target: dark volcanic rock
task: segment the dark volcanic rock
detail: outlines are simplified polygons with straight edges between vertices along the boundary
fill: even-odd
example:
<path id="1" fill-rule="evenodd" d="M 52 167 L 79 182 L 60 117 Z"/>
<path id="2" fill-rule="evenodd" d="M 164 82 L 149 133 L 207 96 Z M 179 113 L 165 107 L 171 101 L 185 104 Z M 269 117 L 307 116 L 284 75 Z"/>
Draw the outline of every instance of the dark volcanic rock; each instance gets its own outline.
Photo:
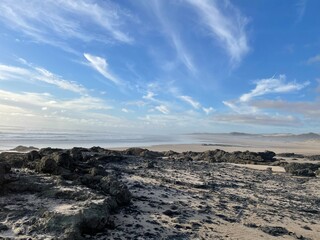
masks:
<path id="1" fill-rule="evenodd" d="M 307 157 L 309 160 L 316 161 L 320 160 L 320 155 L 312 155 Z"/>
<path id="2" fill-rule="evenodd" d="M 0 162 L 5 162 L 9 164 L 10 164 L 10 166 L 14 168 L 18 168 L 25 167 L 27 163 L 28 159 L 27 160 L 27 156 L 25 153 L 7 152 L 4 152 L 0 153 Z"/>
<path id="3" fill-rule="evenodd" d="M 10 172 L 10 166 L 6 163 L 1 163 L 0 161 L 0 186 L 5 183 L 5 175 Z"/>
<path id="4" fill-rule="evenodd" d="M 30 151 L 27 155 L 28 162 L 29 161 L 36 161 L 41 159 L 41 156 L 38 151 L 34 150 L 32 151 Z"/>
<path id="5" fill-rule="evenodd" d="M 74 162 L 72 157 L 68 154 L 63 152 L 61 153 L 57 152 L 59 153 L 53 153 L 51 157 L 55 160 L 58 166 L 68 169 L 73 170 L 74 166 Z"/>
<path id="6" fill-rule="evenodd" d="M 261 230 L 266 233 L 273 236 L 278 236 L 289 235 L 290 232 L 285 228 L 276 226 L 264 226 L 260 227 Z"/>
<path id="7" fill-rule="evenodd" d="M 286 171 L 287 172 L 297 176 L 301 176 L 312 177 L 316 176 L 316 174 L 315 172 L 320 168 L 320 164 L 306 163 L 290 163 L 284 166 L 284 167 Z"/>
<path id="8" fill-rule="evenodd" d="M 137 148 L 130 148 L 122 152 L 126 155 L 130 155 L 142 157 L 147 158 L 156 158 L 165 156 L 160 152 L 151 151 L 147 149 Z"/>
<path id="9" fill-rule="evenodd" d="M 84 153 L 87 153 L 89 150 L 85 148 L 84 148 L 75 147 L 71 149 L 70 152 L 70 156 L 76 161 L 83 161 L 84 159 Z"/>
<path id="10" fill-rule="evenodd" d="M 106 176 L 108 177 L 103 177 L 100 182 L 100 186 L 102 190 L 103 191 L 108 194 L 115 197 L 116 201 L 120 206 L 123 205 L 129 204 L 131 200 L 131 194 L 126 185 L 121 182 L 120 182 L 113 176 Z"/>
<path id="11" fill-rule="evenodd" d="M 304 155 L 300 154 L 290 153 L 280 153 L 276 155 L 280 157 L 284 157 L 299 158 L 304 158 Z"/>
<path id="12" fill-rule="evenodd" d="M 20 145 L 10 150 L 11 151 L 23 152 L 27 152 L 33 150 L 38 150 L 38 148 L 31 146 L 29 146 L 29 147 Z"/>
<path id="13" fill-rule="evenodd" d="M 53 148 L 47 147 L 49 148 L 43 148 L 39 150 L 39 154 L 43 157 L 43 156 L 47 156 L 52 154 L 55 153 L 64 152 L 64 150 L 63 149 Z"/>
<path id="14" fill-rule="evenodd" d="M 56 174 L 58 170 L 58 166 L 56 160 L 54 159 L 50 156 L 44 156 L 46 157 L 42 157 L 42 158 L 38 164 L 36 166 L 36 170 L 41 173 L 45 173 Z"/>
<path id="15" fill-rule="evenodd" d="M 223 150 L 217 149 L 213 151 L 210 150 L 202 153 L 197 154 L 195 157 L 191 153 L 191 157 L 192 157 L 196 160 L 205 160 L 211 162 L 221 162 L 242 163 L 268 163 L 273 162 L 276 160 L 274 158 L 276 154 L 275 153 L 270 151 L 261 152 L 255 153 L 257 152 L 244 151 L 246 152 L 237 151 L 230 153 Z"/>

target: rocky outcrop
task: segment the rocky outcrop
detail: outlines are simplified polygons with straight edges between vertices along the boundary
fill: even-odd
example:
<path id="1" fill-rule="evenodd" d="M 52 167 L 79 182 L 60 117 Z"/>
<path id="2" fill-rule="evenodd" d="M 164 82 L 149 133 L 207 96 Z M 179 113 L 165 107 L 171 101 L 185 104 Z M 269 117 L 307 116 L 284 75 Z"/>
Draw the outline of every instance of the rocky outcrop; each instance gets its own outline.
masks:
<path id="1" fill-rule="evenodd" d="M 122 154 L 96 147 L 91 149 L 75 148 L 68 150 L 47 148 L 27 153 L 4 153 L 0 155 L 0 209 L 0 222 L 5 213 L 13 216 L 4 227 L 13 232 L 13 238 L 23 238 L 36 237 L 41 234 L 54 236 L 58 239 L 83 239 L 84 234 L 95 234 L 106 229 L 109 224 L 110 215 L 115 212 L 119 207 L 129 205 L 132 196 L 127 186 L 119 180 L 120 170 L 114 169 L 112 174 L 105 169 L 112 162 L 121 162 L 120 160 L 125 159 Z M 11 202 L 10 198 L 14 199 L 16 195 L 21 196 L 24 209 L 5 209 L 6 201 Z M 7 181 L 11 165 L 14 169 L 10 175 L 10 181 Z M 31 219 L 32 215 L 37 221 L 29 220 L 22 223 L 22 219 Z M 2 199 L 5 204 L 1 205 Z"/>
<path id="2" fill-rule="evenodd" d="M 202 153 L 188 152 L 182 153 L 183 156 L 192 158 L 194 160 L 204 160 L 210 162 L 220 162 L 241 163 L 254 163 L 265 164 L 270 163 L 276 161 L 275 157 L 275 153 L 270 151 L 260 152 L 257 153 L 248 151 L 242 152 L 238 151 L 230 153 L 223 150 L 217 149 L 212 151 L 213 150 L 206 151 Z"/>
<path id="3" fill-rule="evenodd" d="M 156 158 L 165 156 L 160 152 L 151 151 L 147 149 L 137 148 L 130 148 L 124 151 L 123 152 L 124 155 L 130 155 L 142 157 L 147 158 Z"/>
<path id="4" fill-rule="evenodd" d="M 284 166 L 284 167 L 286 171 L 287 172 L 292 174 L 293 175 L 299 176 L 312 177 L 316 176 L 316 171 L 320 168 L 320 164 L 306 163 L 290 163 Z"/>
<path id="5" fill-rule="evenodd" d="M 10 166 L 8 164 L 4 163 L 1 163 L 0 161 L 0 186 L 2 186 L 6 181 L 6 174 L 10 172 Z"/>
<path id="6" fill-rule="evenodd" d="M 300 154 L 290 153 L 281 153 L 277 154 L 278 157 L 282 157 L 297 158 L 304 158 L 304 155 Z"/>
<path id="7" fill-rule="evenodd" d="M 118 205 L 121 206 L 129 204 L 131 199 L 131 194 L 126 185 L 120 182 L 113 176 L 106 176 L 108 177 L 103 177 L 100 182 L 100 186 L 103 192 L 109 194 L 114 197 Z"/>

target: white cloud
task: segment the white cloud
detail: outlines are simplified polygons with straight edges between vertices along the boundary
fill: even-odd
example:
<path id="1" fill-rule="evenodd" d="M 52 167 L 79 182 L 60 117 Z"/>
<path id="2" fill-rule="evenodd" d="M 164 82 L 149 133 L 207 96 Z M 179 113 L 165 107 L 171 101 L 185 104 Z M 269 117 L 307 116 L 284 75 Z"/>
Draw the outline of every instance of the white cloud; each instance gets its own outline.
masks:
<path id="1" fill-rule="evenodd" d="M 308 59 L 307 62 L 309 64 L 320 63 L 320 54 L 318 55 L 317 55 Z"/>
<path id="2" fill-rule="evenodd" d="M 247 102 L 256 97 L 268 94 L 275 93 L 286 93 L 300 90 L 302 89 L 309 84 L 309 82 L 305 82 L 301 84 L 300 83 L 292 82 L 286 83 L 286 76 L 284 75 L 279 75 L 278 79 L 273 77 L 272 78 L 262 79 L 255 82 L 256 86 L 255 88 L 248 93 L 244 94 L 239 98 L 240 102 Z"/>
<path id="3" fill-rule="evenodd" d="M 197 109 L 201 108 L 201 104 L 192 98 L 193 97 L 187 96 L 179 96 L 178 98 L 184 101 L 189 104 L 194 108 Z"/>
<path id="4" fill-rule="evenodd" d="M 129 113 L 129 110 L 125 108 L 122 108 L 121 110 L 122 112 Z"/>
<path id="5" fill-rule="evenodd" d="M 226 50 L 230 56 L 232 61 L 239 62 L 243 57 L 249 50 L 246 32 L 245 33 L 245 28 L 248 21 L 246 17 L 242 16 L 238 10 L 228 2 L 225 11 L 217 6 L 219 1 L 213 0 L 187 0 L 193 6 L 194 6 L 199 15 L 202 19 L 203 24 L 205 25 L 215 38 L 218 42 L 219 41 Z"/>
<path id="6" fill-rule="evenodd" d="M 156 95 L 155 93 L 151 91 L 147 91 L 147 94 L 142 97 L 144 99 L 155 101 L 157 100 L 154 98 Z"/>
<path id="7" fill-rule="evenodd" d="M 123 30 L 124 21 L 131 18 L 127 11 L 122 10 L 120 7 L 108 1 L 80 0 L 75 1 L 71 0 L 56 1 L 54 0 L 39 1 L 35 0 L 20 0 L 18 5 L 15 1 L 7 0 L 2 0 L 0 7 L 0 20 L 8 27 L 20 32 L 36 41 L 64 48 L 66 50 L 72 51 L 72 46 L 65 45 L 66 39 L 75 39 L 86 42 L 92 41 L 109 42 L 113 40 L 124 43 L 130 43 L 134 40 Z"/>
<path id="8" fill-rule="evenodd" d="M 197 72 L 197 70 L 194 63 L 193 62 L 191 55 L 185 46 L 176 30 L 168 20 L 168 16 L 163 12 L 166 12 L 162 9 L 163 7 L 160 1 L 156 0 L 150 2 L 153 3 L 153 7 L 155 11 L 155 13 L 159 20 L 164 30 L 170 41 L 170 42 L 176 51 L 178 58 L 187 68 L 190 72 L 195 73 Z M 172 65 L 172 63 L 169 64 Z"/>
<path id="9" fill-rule="evenodd" d="M 213 112 L 215 111 L 215 109 L 211 107 L 208 108 L 202 107 L 202 110 L 208 115 Z"/>
<path id="10" fill-rule="evenodd" d="M 280 111 L 290 113 L 296 114 L 300 114 L 305 118 L 311 119 L 319 121 L 320 115 L 320 102 L 318 101 L 311 102 L 309 101 L 305 101 L 291 102 L 283 100 L 262 100 L 258 101 L 255 101 L 251 103 L 251 104 L 257 108 L 262 109 L 268 109 Z"/>
<path id="11" fill-rule="evenodd" d="M 8 91 L 0 90 L 0 98 L 1 102 L 5 103 L 8 105 L 15 106 L 31 110 L 42 108 L 60 110 L 75 111 L 98 110 L 107 110 L 111 108 L 111 107 L 107 105 L 104 101 L 98 98 L 87 96 L 81 96 L 80 98 L 76 98 L 64 100 L 53 98 L 55 97 L 48 93 L 38 93 L 30 92 L 16 93 Z"/>
<path id="12" fill-rule="evenodd" d="M 44 82 L 58 87 L 62 89 L 74 92 L 81 94 L 85 94 L 87 91 L 83 86 L 74 82 L 66 80 L 57 75 L 54 74 L 47 70 L 46 69 L 34 66 L 28 63 L 28 68 L 23 68 L 11 66 L 0 64 L 0 80 L 10 80 L 31 81 L 35 81 L 35 80 Z"/>
<path id="13" fill-rule="evenodd" d="M 158 105 L 160 106 L 156 106 L 155 109 L 160 112 L 164 114 L 169 114 L 170 112 L 168 108 L 164 105 Z"/>
<path id="14" fill-rule="evenodd" d="M 119 79 L 111 73 L 108 69 L 108 64 L 106 60 L 106 59 L 96 56 L 86 53 L 84 53 L 84 57 L 89 61 L 90 66 L 101 74 L 107 79 L 115 83 L 115 84 L 119 84 L 121 83 Z"/>
<path id="15" fill-rule="evenodd" d="M 256 115 L 248 114 L 222 114 L 218 115 L 215 115 L 213 118 L 214 121 L 224 123 L 229 123 L 253 125 L 272 126 L 295 126 L 293 127 L 301 126 L 301 121 L 297 118 L 294 117 L 290 115 L 280 115 L 258 114 L 254 114 Z"/>
<path id="16" fill-rule="evenodd" d="M 305 14 L 307 4 L 307 0 L 297 0 L 296 5 L 295 3 L 297 14 L 297 19 L 296 21 L 297 23 L 300 22 Z"/>

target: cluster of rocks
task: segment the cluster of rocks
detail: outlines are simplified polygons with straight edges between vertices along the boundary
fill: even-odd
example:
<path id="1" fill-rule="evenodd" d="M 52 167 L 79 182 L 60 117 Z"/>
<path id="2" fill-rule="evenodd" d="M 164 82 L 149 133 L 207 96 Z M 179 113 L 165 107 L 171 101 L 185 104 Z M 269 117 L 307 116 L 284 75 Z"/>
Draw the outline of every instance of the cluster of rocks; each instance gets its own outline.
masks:
<path id="1" fill-rule="evenodd" d="M 176 168 L 180 166 L 203 165 L 205 169 L 213 163 L 224 162 L 230 163 L 275 165 L 279 163 L 274 152 L 268 151 L 255 153 L 248 151 L 242 152 L 238 151 L 230 153 L 219 149 L 205 152 L 186 152 L 180 153 L 172 151 L 158 152 L 140 148 L 131 148 L 121 151 L 108 150 L 99 147 L 81 148 L 63 149 L 45 148 L 24 153 L 14 152 L 6 152 L 0 153 L 0 239 L 2 231 L 9 231 L 14 237 L 23 236 L 31 239 L 36 236 L 37 240 L 42 233 L 44 239 L 49 235 L 64 239 L 81 239 L 87 234 L 94 234 L 105 231 L 114 225 L 110 220 L 110 216 L 120 208 L 130 204 L 132 195 L 125 183 L 120 180 L 122 174 L 128 174 L 136 169 L 141 170 L 141 176 L 148 171 L 157 171 L 157 166 L 171 164 Z M 294 175 L 313 177 L 319 174 L 319 164 L 311 163 L 289 163 L 284 166 L 286 171 Z M 21 205 L 21 209 L 7 206 L 11 200 L 16 205 Z M 52 205 L 61 207 L 63 211 L 52 210 Z M 201 189 L 202 185 L 189 183 L 197 189 Z M 285 156 L 297 157 L 294 153 Z M 174 184 L 179 184 L 178 180 L 174 180 Z M 210 187 L 217 184 L 209 183 Z M 164 182 L 170 182 L 166 178 Z"/>
<path id="2" fill-rule="evenodd" d="M 118 208 L 129 204 L 132 196 L 128 188 L 118 177 L 121 173 L 116 170 L 112 172 L 106 172 L 104 167 L 112 162 L 125 159 L 120 153 L 96 147 L 91 149 L 75 148 L 69 150 L 45 148 L 38 151 L 34 150 L 28 153 L 21 153 L 5 152 L 0 154 L 0 208 L 0 224 L 6 227 L 1 229 L 10 232 L 13 238 L 20 236 L 34 237 L 40 234 L 50 235 L 64 239 L 82 239 L 84 234 L 95 234 L 106 229 L 110 225 L 109 218 L 111 213 L 117 211 Z M 20 209 L 8 208 L 6 202 L 9 198 L 13 201 L 26 202 Z M 53 211 L 51 205 L 64 206 L 72 206 L 68 214 Z M 32 216 L 39 218 L 38 222 L 28 221 L 21 222 L 22 220 Z M 35 203 L 27 201 L 31 199 L 41 199 L 37 206 L 29 207 Z M 13 216 L 9 222 L 8 216 Z"/>
<path id="3" fill-rule="evenodd" d="M 277 161 L 277 159 L 273 158 L 277 155 L 272 151 L 258 152 L 259 153 L 248 151 L 243 152 L 239 151 L 231 152 L 227 152 L 223 150 L 218 149 L 214 150 L 210 150 L 203 152 L 195 152 L 189 151 L 180 153 L 172 151 L 162 152 L 158 152 L 150 151 L 146 149 L 136 148 L 131 148 L 122 152 L 123 154 L 128 155 L 133 155 L 142 157 L 147 158 L 159 158 L 166 157 L 175 160 L 188 160 L 197 161 L 220 162 L 240 163 L 244 164 L 248 163 L 263 164 L 269 164 Z"/>
<path id="4" fill-rule="evenodd" d="M 314 177 L 318 175 L 320 175 L 320 164 L 308 163 L 297 163 L 293 162 L 295 163 L 290 163 L 285 165 L 284 167 L 286 171 L 287 172 L 293 174 L 291 175 L 310 177 Z"/>

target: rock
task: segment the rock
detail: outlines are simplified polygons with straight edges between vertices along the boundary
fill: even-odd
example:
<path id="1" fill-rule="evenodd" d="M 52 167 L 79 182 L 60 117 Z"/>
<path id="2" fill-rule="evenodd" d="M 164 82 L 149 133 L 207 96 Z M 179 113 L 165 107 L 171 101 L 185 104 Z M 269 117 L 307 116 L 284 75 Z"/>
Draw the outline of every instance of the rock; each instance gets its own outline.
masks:
<path id="1" fill-rule="evenodd" d="M 29 147 L 20 145 L 10 150 L 11 151 L 23 152 L 27 152 L 33 150 L 38 150 L 38 148 L 31 146 L 29 146 Z"/>
<path id="2" fill-rule="evenodd" d="M 58 166 L 62 167 L 66 169 L 73 170 L 74 168 L 74 162 L 72 157 L 68 154 L 64 152 L 57 152 L 53 154 L 52 155 L 51 157 L 56 161 L 57 165 Z"/>
<path id="3" fill-rule="evenodd" d="M 0 163 L 0 186 L 4 184 L 5 180 L 5 170 L 3 166 L 1 164 L 3 163 Z"/>
<path id="4" fill-rule="evenodd" d="M 156 158 L 165 156 L 160 152 L 151 151 L 147 149 L 137 148 L 130 148 L 122 152 L 126 155 L 132 155 L 147 158 Z"/>
<path id="5" fill-rule="evenodd" d="M 307 157 L 309 160 L 316 161 L 320 160 L 320 155 L 312 155 Z"/>
<path id="6" fill-rule="evenodd" d="M 150 160 L 145 163 L 145 167 L 151 169 L 155 167 L 155 162 Z"/>
<path id="7" fill-rule="evenodd" d="M 37 161 L 41 159 L 41 156 L 38 151 L 34 150 L 32 151 L 30 151 L 27 155 L 28 162 L 29 161 L 33 161 L 31 162 L 36 161 Z"/>
<path id="8" fill-rule="evenodd" d="M 94 233 L 98 232 L 104 229 L 106 226 L 108 222 L 110 213 L 109 212 L 109 206 L 105 203 L 101 204 L 90 204 L 90 206 L 81 211 L 81 216 L 80 231 L 82 234 L 87 233 L 91 234 Z"/>
<path id="9" fill-rule="evenodd" d="M 278 153 L 280 154 L 277 154 L 277 156 L 282 157 L 299 158 L 304 158 L 304 155 L 300 154 L 290 153 Z"/>
<path id="10" fill-rule="evenodd" d="M 63 149 L 53 148 L 47 147 L 49 148 L 43 148 L 39 150 L 39 154 L 43 157 L 43 156 L 47 156 L 52 154 L 54 153 L 61 152 L 65 151 Z"/>
<path id="11" fill-rule="evenodd" d="M 94 167 L 90 169 L 90 175 L 93 176 L 106 176 L 107 174 L 105 170 L 106 169 L 104 169 L 101 167 Z"/>
<path id="12" fill-rule="evenodd" d="M 285 228 L 276 226 L 264 226 L 260 227 L 261 230 L 266 233 L 272 236 L 276 236 L 276 237 L 278 236 L 289 235 L 290 232 Z"/>
<path id="13" fill-rule="evenodd" d="M 5 224 L 1 223 L 0 224 L 0 232 L 3 231 L 9 230 L 9 229 Z"/>
<path id="14" fill-rule="evenodd" d="M 162 213 L 167 216 L 172 217 L 179 215 L 180 214 L 176 211 L 174 211 L 169 209 L 167 210 L 166 210 Z"/>
<path id="15" fill-rule="evenodd" d="M 14 168 L 18 168 L 25 167 L 28 161 L 27 156 L 25 153 L 7 152 L 3 152 L 1 153 L 0 154 L 0 162 L 6 162 L 11 165 L 10 166 Z"/>
<path id="16" fill-rule="evenodd" d="M 103 192 L 104 192 L 111 195 L 111 196 L 115 197 L 116 202 L 121 206 L 129 204 L 131 200 L 131 194 L 126 185 L 119 181 L 113 176 L 106 176 L 108 177 L 103 177 L 100 182 L 100 186 Z"/>
<path id="17" fill-rule="evenodd" d="M 70 150 L 70 155 L 74 160 L 75 161 L 83 161 L 84 159 L 83 155 L 85 155 L 82 153 L 85 153 L 89 151 L 88 149 L 84 148 L 75 147 Z"/>
<path id="18" fill-rule="evenodd" d="M 56 174 L 58 170 L 58 166 L 56 160 L 55 160 L 50 156 L 44 156 L 46 157 L 42 157 L 42 158 L 38 164 L 36 165 L 36 169 L 38 172 L 45 173 Z"/>
<path id="19" fill-rule="evenodd" d="M 284 166 L 284 167 L 286 171 L 287 172 L 292 174 L 293 175 L 299 176 L 312 177 L 316 176 L 316 172 L 320 166 L 320 164 L 306 163 L 290 163 Z"/>
<path id="20" fill-rule="evenodd" d="M 170 150 L 165 152 L 162 154 L 166 157 L 170 157 L 178 155 L 180 153 Z"/>
<path id="21" fill-rule="evenodd" d="M 0 161 L 0 186 L 4 184 L 6 179 L 5 180 L 5 175 L 10 172 L 10 165 L 6 163 L 1 163 Z"/>

